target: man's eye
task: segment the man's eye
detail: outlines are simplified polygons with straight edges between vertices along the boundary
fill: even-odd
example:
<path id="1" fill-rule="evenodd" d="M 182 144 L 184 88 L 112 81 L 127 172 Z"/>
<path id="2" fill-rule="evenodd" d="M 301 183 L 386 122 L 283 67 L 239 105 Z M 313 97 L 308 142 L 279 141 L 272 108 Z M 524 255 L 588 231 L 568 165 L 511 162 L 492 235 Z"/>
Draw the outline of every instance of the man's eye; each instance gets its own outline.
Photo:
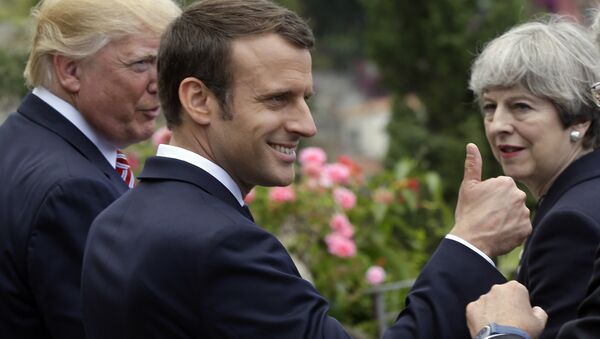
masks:
<path id="1" fill-rule="evenodd" d="M 130 64 L 130 67 L 136 72 L 144 72 L 151 68 L 153 65 L 153 64 L 152 60 L 140 60 Z"/>
<path id="2" fill-rule="evenodd" d="M 271 97 L 271 101 L 276 102 L 281 102 L 285 101 L 286 97 L 285 95 L 278 95 Z"/>

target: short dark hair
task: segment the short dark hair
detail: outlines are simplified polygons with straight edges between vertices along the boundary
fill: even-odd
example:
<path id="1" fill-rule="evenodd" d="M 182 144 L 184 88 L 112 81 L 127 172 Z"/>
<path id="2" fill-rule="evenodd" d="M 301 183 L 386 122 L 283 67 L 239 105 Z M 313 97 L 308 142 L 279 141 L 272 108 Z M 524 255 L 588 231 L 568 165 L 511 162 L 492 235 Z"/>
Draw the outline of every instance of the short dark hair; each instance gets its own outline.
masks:
<path id="1" fill-rule="evenodd" d="M 157 60 L 159 93 L 163 111 L 169 127 L 178 126 L 181 122 L 181 106 L 178 93 L 180 82 L 187 77 L 194 77 L 200 80 L 215 94 L 227 119 L 229 96 L 229 88 L 233 78 L 231 57 L 233 40 L 249 36 L 271 33 L 276 33 L 295 46 L 310 49 L 314 44 L 314 36 L 306 22 L 295 13 L 268 0 L 203 0 L 195 3 L 186 8 L 180 17 L 173 21 L 162 38 Z"/>

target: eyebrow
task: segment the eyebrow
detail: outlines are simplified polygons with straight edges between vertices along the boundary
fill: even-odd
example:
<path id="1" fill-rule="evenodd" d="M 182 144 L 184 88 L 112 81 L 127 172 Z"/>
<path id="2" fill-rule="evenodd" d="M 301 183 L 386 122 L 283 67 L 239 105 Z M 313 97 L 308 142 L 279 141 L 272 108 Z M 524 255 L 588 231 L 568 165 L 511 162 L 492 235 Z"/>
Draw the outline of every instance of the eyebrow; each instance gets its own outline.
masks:
<path id="1" fill-rule="evenodd" d="M 274 90 L 264 94 L 261 94 L 257 96 L 257 100 L 265 100 L 275 96 L 287 96 L 294 95 L 294 91 L 287 89 L 284 89 L 280 90 Z M 305 97 L 311 97 L 316 93 L 312 90 L 307 93 L 304 94 Z"/>
<path id="2" fill-rule="evenodd" d="M 121 63 L 125 64 L 125 65 L 140 61 L 153 61 L 157 59 L 157 54 L 153 53 L 146 53 L 144 54 L 134 54 L 123 56 L 119 56 L 118 59 Z"/>
<path id="3" fill-rule="evenodd" d="M 514 101 L 517 100 L 525 100 L 534 101 L 539 100 L 539 98 L 533 95 L 521 94 L 517 94 L 519 95 L 509 96 L 508 95 L 508 100 Z M 498 100 L 492 100 L 492 98 L 491 98 L 484 93 L 483 96 L 483 100 L 496 101 Z"/>

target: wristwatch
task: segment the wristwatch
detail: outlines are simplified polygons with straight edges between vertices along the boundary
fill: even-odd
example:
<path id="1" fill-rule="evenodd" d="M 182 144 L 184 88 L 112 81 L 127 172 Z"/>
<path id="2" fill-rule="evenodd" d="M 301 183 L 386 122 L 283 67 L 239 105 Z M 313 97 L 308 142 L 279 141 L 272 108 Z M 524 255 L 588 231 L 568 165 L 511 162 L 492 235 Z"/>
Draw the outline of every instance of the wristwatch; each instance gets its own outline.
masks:
<path id="1" fill-rule="evenodd" d="M 503 339 L 530 339 L 530 336 L 524 331 L 516 327 L 499 325 L 495 323 L 490 323 L 481 329 L 476 335 L 475 339 L 490 339 L 494 338 Z"/>

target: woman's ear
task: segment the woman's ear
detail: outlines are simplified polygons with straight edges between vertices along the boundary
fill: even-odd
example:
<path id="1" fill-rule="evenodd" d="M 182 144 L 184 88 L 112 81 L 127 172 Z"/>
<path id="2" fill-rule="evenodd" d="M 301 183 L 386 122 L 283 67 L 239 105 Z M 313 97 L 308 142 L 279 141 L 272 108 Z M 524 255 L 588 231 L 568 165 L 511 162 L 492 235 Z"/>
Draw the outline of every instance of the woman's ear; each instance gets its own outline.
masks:
<path id="1" fill-rule="evenodd" d="M 201 125 L 209 125 L 211 121 L 211 108 L 209 104 L 212 97 L 212 92 L 206 87 L 202 81 L 194 77 L 189 77 L 182 80 L 180 84 L 178 93 L 180 102 L 183 109 L 183 113 L 189 116 L 192 120 Z"/>
<path id="2" fill-rule="evenodd" d="M 58 84 L 63 88 L 63 90 L 70 94 L 78 93 L 80 89 L 79 68 L 81 65 L 81 61 L 68 57 L 61 55 L 54 55 L 52 58 L 52 62 L 54 70 L 57 80 Z"/>
<path id="3" fill-rule="evenodd" d="M 585 135 L 591 124 L 590 120 L 576 124 L 572 126 L 572 129 L 576 130 L 580 132 L 582 136 Z"/>

